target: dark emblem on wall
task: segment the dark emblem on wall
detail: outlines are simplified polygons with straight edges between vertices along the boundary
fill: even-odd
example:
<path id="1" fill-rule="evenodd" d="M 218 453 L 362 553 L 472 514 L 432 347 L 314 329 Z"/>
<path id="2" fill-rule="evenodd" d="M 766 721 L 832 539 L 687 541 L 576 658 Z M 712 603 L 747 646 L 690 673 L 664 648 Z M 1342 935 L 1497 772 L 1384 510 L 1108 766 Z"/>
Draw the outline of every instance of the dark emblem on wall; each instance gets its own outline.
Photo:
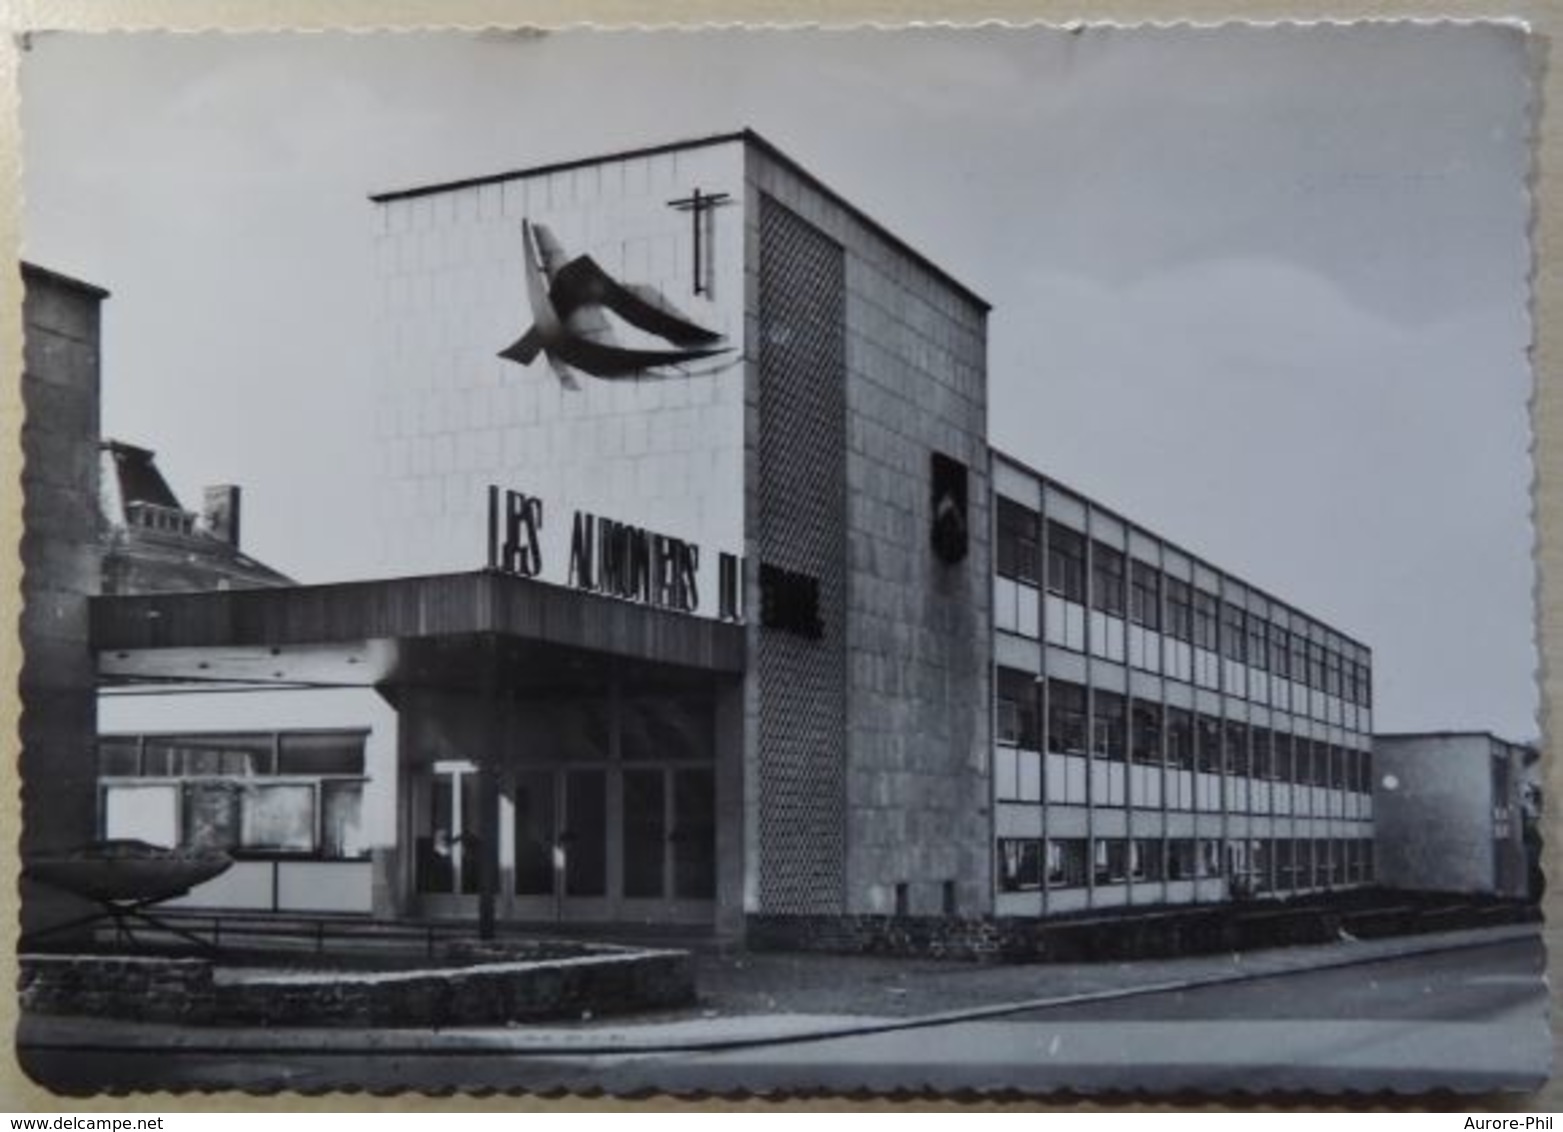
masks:
<path id="1" fill-rule="evenodd" d="M 616 281 L 587 254 L 568 259 L 560 243 L 544 225 L 523 221 L 525 272 L 533 323 L 523 336 L 498 355 L 527 366 L 541 353 L 565 388 L 580 388 L 573 371 L 607 379 L 632 377 L 662 367 L 676 366 L 725 352 L 722 335 L 699 326 L 672 305 L 653 287 Z M 669 350 L 620 346 L 607 318 L 610 312 L 622 321 L 670 344 Z"/>
<path id="2" fill-rule="evenodd" d="M 824 636 L 819 607 L 819 580 L 813 576 L 762 563 L 760 569 L 761 622 L 763 626 L 784 631 L 816 641 Z"/>
<path id="3" fill-rule="evenodd" d="M 943 453 L 933 452 L 931 460 L 931 541 L 935 553 L 944 563 L 955 564 L 961 562 L 967 554 L 969 538 L 968 509 L 968 470 L 966 465 Z"/>

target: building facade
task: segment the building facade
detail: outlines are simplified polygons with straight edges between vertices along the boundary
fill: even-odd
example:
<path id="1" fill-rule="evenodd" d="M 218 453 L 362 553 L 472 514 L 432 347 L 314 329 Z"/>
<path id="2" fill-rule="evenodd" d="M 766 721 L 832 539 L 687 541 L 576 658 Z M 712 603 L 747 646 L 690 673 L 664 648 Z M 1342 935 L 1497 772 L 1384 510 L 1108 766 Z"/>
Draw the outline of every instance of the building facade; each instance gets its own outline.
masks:
<path id="1" fill-rule="evenodd" d="M 1535 749 L 1482 732 L 1429 732 L 1375 735 L 1373 741 L 1380 776 L 1376 786 L 1377 833 L 1381 880 L 1387 886 L 1408 890 L 1477 893 L 1516 897 L 1529 896 L 1529 871 L 1525 838 L 1527 766 L 1535 759 Z"/>
<path id="2" fill-rule="evenodd" d="M 987 446 L 986 303 L 763 140 L 747 132 L 373 197 L 380 305 L 374 433 L 382 482 L 378 579 L 338 585 L 140 586 L 95 601 L 92 644 L 104 684 L 102 758 L 118 794 L 101 806 L 99 833 L 227 846 L 240 864 L 188 900 L 206 906 L 524 921 L 685 923 L 739 936 L 756 918 L 1045 916 L 1279 896 L 1359 886 L 1374 880 L 1370 653 L 1359 643 Z"/>
<path id="3" fill-rule="evenodd" d="M 999 914 L 1040 915 L 1137 904 L 1172 905 L 1360 886 L 1374 880 L 1370 651 L 1360 643 L 1043 476 L 994 453 L 994 792 Z"/>

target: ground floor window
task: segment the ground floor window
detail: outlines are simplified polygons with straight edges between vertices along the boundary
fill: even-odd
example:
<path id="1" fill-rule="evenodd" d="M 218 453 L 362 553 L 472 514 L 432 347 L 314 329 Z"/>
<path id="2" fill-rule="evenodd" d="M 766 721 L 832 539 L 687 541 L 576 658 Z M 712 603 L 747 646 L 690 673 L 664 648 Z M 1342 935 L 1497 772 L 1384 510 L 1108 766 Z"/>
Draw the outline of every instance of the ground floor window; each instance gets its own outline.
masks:
<path id="1" fill-rule="evenodd" d="M 1009 892 L 1035 890 L 1041 888 L 1042 874 L 1042 841 L 1035 839 L 1000 838 L 998 842 L 998 862 L 1001 891 Z"/>
<path id="2" fill-rule="evenodd" d="M 1099 838 L 1094 840 L 1094 883 L 1099 886 L 1125 883 L 1128 875 L 1128 842 L 1123 839 L 1111 839 Z"/>
<path id="3" fill-rule="evenodd" d="M 1047 842 L 1047 886 L 1057 888 L 1084 887 L 1087 882 L 1087 840 L 1083 839 L 1054 839 Z"/>
<path id="4" fill-rule="evenodd" d="M 162 846 L 217 849 L 240 855 L 357 859 L 368 855 L 361 830 L 365 731 L 309 731 L 305 732 L 104 736 L 99 743 L 100 835 L 106 839 L 135 839 Z"/>
<path id="5" fill-rule="evenodd" d="M 1159 839 L 1135 839 L 1131 845 L 1131 877 L 1137 882 L 1155 882 L 1163 880 L 1166 875 L 1166 860 L 1165 843 Z"/>

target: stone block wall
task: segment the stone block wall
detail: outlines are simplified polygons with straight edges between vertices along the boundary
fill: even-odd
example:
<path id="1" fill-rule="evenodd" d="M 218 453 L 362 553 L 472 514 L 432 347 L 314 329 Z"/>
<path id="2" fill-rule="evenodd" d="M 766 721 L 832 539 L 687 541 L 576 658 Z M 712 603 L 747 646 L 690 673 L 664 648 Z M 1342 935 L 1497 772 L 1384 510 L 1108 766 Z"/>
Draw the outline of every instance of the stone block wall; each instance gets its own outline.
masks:
<path id="1" fill-rule="evenodd" d="M 506 1022 L 601 1015 L 688 1006 L 695 998 L 694 966 L 688 952 L 660 951 L 541 961 L 503 962 L 417 971 L 310 973 L 218 980 L 210 959 L 73 955 L 23 955 L 18 989 L 22 1009 L 31 1013 L 94 1016 L 201 1025 L 307 1026 L 399 1026 L 494 1025 Z"/>
<path id="2" fill-rule="evenodd" d="M 212 1023 L 216 1004 L 212 964 L 205 959 L 66 955 L 28 955 L 21 957 L 18 984 L 19 1003 L 23 1011 L 38 1014 L 82 1015 L 189 1024 Z"/>

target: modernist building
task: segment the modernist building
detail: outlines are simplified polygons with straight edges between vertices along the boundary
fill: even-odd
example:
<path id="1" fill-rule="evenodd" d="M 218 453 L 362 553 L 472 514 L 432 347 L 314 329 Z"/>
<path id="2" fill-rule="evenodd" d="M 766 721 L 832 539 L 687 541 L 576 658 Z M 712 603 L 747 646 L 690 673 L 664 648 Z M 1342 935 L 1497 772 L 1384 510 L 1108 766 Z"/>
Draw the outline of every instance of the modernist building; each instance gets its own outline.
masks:
<path id="1" fill-rule="evenodd" d="M 1374 878 L 1370 652 L 1364 645 L 1093 502 L 995 452 L 994 686 L 996 707 L 992 777 L 999 872 L 995 908 L 1001 914 L 1044 914 L 1135 904 L 1175 904 L 1363 885 Z"/>
<path id="2" fill-rule="evenodd" d="M 1522 897 L 1530 895 L 1527 851 L 1524 838 L 1527 768 L 1536 758 L 1535 748 L 1503 740 L 1487 732 L 1429 732 L 1375 735 L 1373 741 L 1380 776 L 1375 788 L 1379 870 L 1384 884 L 1400 889 L 1476 893 Z"/>
<path id="3" fill-rule="evenodd" d="M 809 915 L 1022 916 L 1224 900 L 1359 885 L 1374 877 L 1370 654 L 1362 644 L 987 447 L 986 303 L 758 137 L 747 132 L 374 197 L 380 304 L 375 422 L 382 490 L 380 581 L 102 597 L 93 606 L 107 760 L 120 790 L 161 788 L 161 800 L 104 811 L 103 833 L 214 841 L 238 850 L 240 865 L 191 899 L 224 906 L 364 910 L 378 915 L 700 923 L 736 935 L 750 918 Z"/>

